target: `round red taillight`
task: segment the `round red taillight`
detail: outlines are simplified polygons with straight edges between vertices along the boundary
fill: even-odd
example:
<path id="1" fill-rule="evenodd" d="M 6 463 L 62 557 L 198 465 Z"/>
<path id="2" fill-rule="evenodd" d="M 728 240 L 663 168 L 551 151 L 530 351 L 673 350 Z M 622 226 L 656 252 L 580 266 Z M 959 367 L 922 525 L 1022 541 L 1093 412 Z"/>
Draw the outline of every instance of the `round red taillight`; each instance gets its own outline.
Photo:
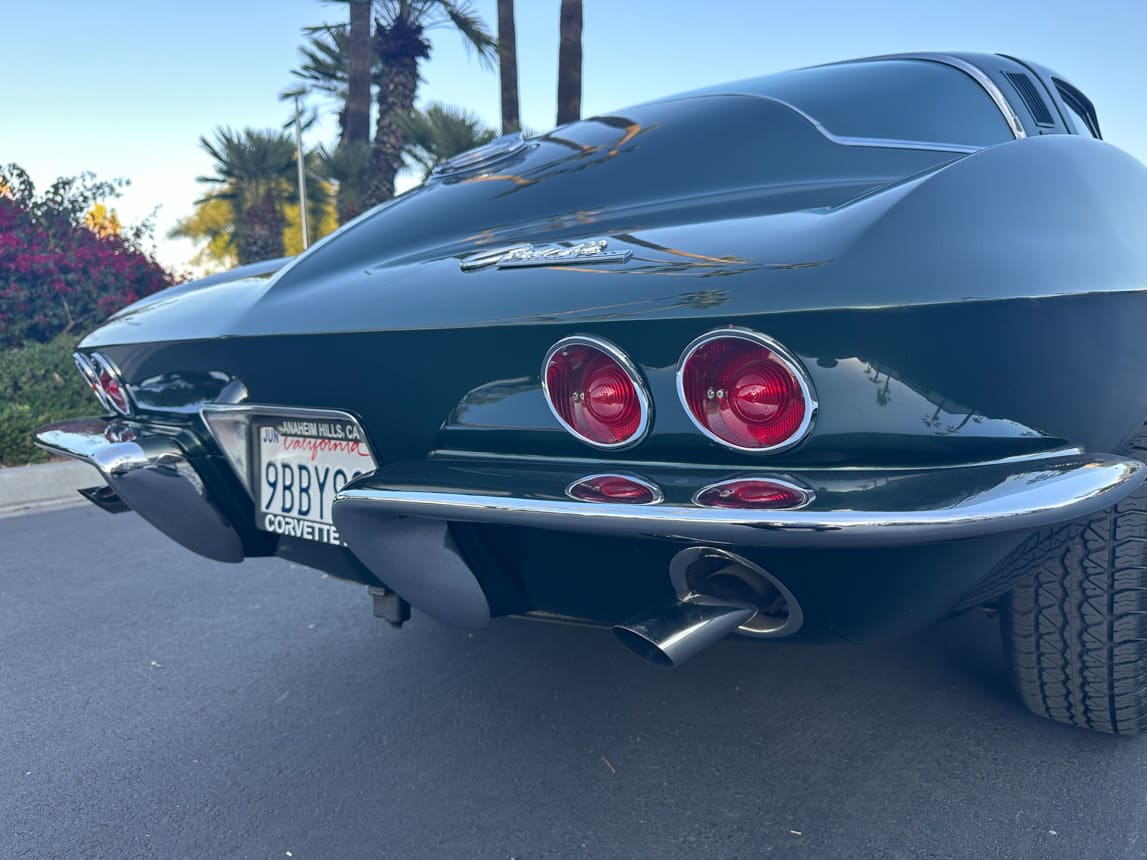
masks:
<path id="1" fill-rule="evenodd" d="M 812 491 L 780 480 L 764 479 L 734 479 L 706 487 L 697 492 L 694 498 L 696 504 L 707 507 L 739 509 L 770 510 L 795 509 L 808 504 L 814 498 Z"/>
<path id="2" fill-rule="evenodd" d="M 577 437 L 592 445 L 603 448 L 618 448 L 636 444 L 646 432 L 649 422 L 649 398 L 635 366 L 620 350 L 605 341 L 582 336 L 575 336 L 558 341 L 547 353 L 542 368 L 542 384 L 549 407 L 561 424 Z"/>
<path id="3" fill-rule="evenodd" d="M 131 408 L 126 390 L 120 378 L 119 372 L 111 362 L 103 356 L 98 354 L 93 354 L 90 360 L 98 382 L 99 387 L 102 391 L 108 404 L 116 411 L 125 416 L 130 415 Z"/>
<path id="4" fill-rule="evenodd" d="M 687 348 L 680 361 L 677 376 L 679 394 L 688 414 L 698 428 L 713 440 L 732 448 L 756 453 L 780 450 L 796 444 L 808 433 L 817 408 L 811 384 L 799 363 L 779 345 L 763 335 L 741 329 L 727 329 L 704 335 Z"/>
<path id="5" fill-rule="evenodd" d="M 608 474 L 589 475 L 572 483 L 566 490 L 566 495 L 579 500 L 593 502 L 607 502 L 627 504 L 652 504 L 662 501 L 663 495 L 655 485 L 632 476 Z"/>

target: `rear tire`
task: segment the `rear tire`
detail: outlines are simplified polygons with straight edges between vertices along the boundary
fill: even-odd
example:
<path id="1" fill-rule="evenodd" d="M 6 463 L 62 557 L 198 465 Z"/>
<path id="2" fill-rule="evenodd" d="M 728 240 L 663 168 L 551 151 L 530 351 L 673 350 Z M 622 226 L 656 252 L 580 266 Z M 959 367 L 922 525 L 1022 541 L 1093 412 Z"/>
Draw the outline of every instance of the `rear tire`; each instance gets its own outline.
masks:
<path id="1" fill-rule="evenodd" d="M 1012 556 L 1015 561 L 1030 565 L 1030 571 L 1002 601 L 1002 623 L 1005 647 L 1015 684 L 1024 703 L 1034 713 L 1059 722 L 1120 735 L 1138 735 L 1147 731 L 1147 485 L 1143 485 L 1119 504 L 1088 518 L 1036 534 Z M 1140 460 L 1147 459 L 1147 433 L 1140 431 L 1126 452 Z"/>

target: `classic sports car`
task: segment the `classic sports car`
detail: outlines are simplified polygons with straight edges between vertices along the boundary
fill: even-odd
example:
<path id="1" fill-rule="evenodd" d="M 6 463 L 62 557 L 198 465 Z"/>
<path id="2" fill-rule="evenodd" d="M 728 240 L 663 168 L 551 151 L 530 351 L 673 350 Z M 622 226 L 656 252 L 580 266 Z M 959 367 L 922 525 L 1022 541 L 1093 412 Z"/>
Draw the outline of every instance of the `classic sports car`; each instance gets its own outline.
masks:
<path id="1" fill-rule="evenodd" d="M 1123 735 L 1147 729 L 1147 435 L 1147 169 L 1100 137 L 1092 103 L 1064 78 L 1036 64 L 996 55 L 918 54 L 836 63 L 700 90 L 574 123 L 533 139 L 511 136 L 442 164 L 422 186 L 363 216 L 273 273 L 279 262 L 175 288 L 122 310 L 80 344 L 76 360 L 107 414 L 40 428 L 40 446 L 94 464 L 107 483 L 84 494 L 109 511 L 132 509 L 183 546 L 219 562 L 274 554 L 370 586 L 376 613 L 399 625 L 414 607 L 443 622 L 477 630 L 498 616 L 525 615 L 612 625 L 622 643 L 659 666 L 675 666 L 723 636 L 873 638 L 908 634 L 975 606 L 998 608 L 1018 690 L 1031 710 L 1053 719 Z"/>

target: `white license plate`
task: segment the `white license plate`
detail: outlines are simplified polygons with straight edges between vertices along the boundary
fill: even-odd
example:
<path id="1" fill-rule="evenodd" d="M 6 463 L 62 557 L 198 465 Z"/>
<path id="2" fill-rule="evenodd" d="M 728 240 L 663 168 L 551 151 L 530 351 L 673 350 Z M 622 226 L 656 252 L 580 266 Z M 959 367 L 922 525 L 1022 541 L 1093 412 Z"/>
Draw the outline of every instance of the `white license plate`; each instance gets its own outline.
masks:
<path id="1" fill-rule="evenodd" d="M 359 427 L 355 422 L 346 419 L 284 417 L 271 422 L 259 421 L 254 428 L 258 456 L 255 463 L 256 485 L 259 489 L 258 527 L 266 531 L 336 545 L 343 545 L 330 515 L 335 495 L 351 480 L 376 468 L 376 463 Z"/>

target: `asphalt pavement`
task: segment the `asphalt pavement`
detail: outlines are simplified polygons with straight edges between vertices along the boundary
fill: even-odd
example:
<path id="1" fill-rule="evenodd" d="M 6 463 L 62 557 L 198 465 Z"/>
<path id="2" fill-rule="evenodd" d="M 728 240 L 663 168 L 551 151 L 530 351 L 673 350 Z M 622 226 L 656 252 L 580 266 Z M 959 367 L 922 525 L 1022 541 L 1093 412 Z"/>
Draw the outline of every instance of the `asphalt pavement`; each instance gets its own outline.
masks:
<path id="1" fill-rule="evenodd" d="M 656 671 L 620 649 L 605 630 L 503 620 L 479 635 L 453 631 L 419 615 L 400 632 L 371 617 L 366 591 L 277 559 L 232 566 L 205 561 L 177 547 L 131 514 L 113 516 L 88 506 L 0 518 L 0 857 L 358 858 L 365 857 L 1136 857 L 1147 856 L 1147 743 L 1099 736 L 1039 720 L 1025 713 L 1010 691 L 993 621 L 971 614 L 911 640 L 865 647 L 726 641 L 675 672 Z"/>

